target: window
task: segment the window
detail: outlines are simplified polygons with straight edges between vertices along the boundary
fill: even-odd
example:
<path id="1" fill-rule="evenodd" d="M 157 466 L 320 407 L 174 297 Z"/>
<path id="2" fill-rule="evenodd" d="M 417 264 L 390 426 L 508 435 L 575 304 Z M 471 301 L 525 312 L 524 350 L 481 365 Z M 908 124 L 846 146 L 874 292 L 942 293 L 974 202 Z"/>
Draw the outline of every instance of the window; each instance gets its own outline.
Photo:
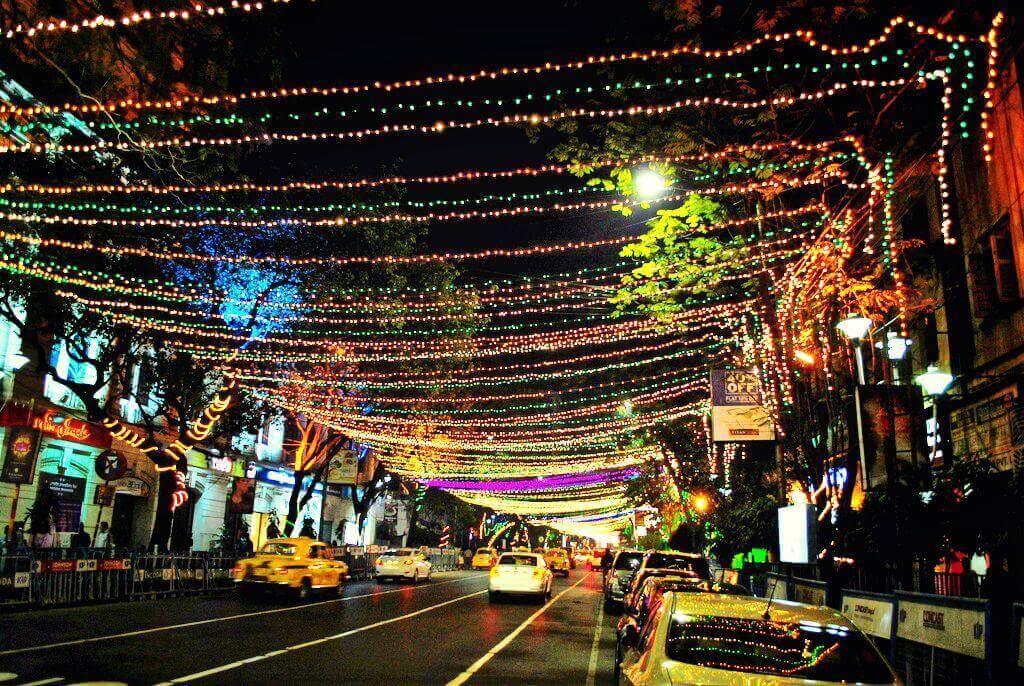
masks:
<path id="1" fill-rule="evenodd" d="M 706 560 L 702 558 L 679 555 L 674 555 L 662 553 L 652 553 L 648 559 L 645 568 L 649 570 L 652 569 L 667 569 L 690 572 L 699 577 L 706 579 L 710 578 L 710 571 Z"/>
<path id="2" fill-rule="evenodd" d="M 515 555 L 505 554 L 507 555 L 502 555 L 498 562 L 498 565 L 507 566 L 539 566 L 537 557 L 533 555 Z"/>
<path id="3" fill-rule="evenodd" d="M 643 557 L 643 553 L 637 552 L 622 552 L 615 558 L 614 567 L 615 570 L 634 570 L 639 567 Z"/>
<path id="4" fill-rule="evenodd" d="M 1005 213 L 994 227 L 989 236 L 990 249 L 992 257 L 996 295 L 1000 302 L 1015 301 L 1020 298 L 1020 293 L 1017 267 L 1012 238 L 1009 228 L 1009 213 Z"/>

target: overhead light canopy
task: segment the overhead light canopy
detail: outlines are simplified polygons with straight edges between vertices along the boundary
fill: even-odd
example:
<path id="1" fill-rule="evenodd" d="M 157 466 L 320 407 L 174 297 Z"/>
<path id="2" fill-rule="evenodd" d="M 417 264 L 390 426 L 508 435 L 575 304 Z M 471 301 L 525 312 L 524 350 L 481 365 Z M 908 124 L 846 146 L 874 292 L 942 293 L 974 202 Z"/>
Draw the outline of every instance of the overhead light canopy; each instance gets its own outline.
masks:
<path id="1" fill-rule="evenodd" d="M 837 328 L 849 339 L 855 342 L 864 338 L 870 330 L 872 323 L 872 319 L 852 313 L 837 324 Z"/>
<path id="2" fill-rule="evenodd" d="M 953 375 L 947 372 L 942 372 L 934 365 L 929 365 L 926 371 L 916 376 L 915 380 L 918 385 L 920 385 L 925 393 L 930 396 L 939 396 L 945 393 L 954 380 Z"/>

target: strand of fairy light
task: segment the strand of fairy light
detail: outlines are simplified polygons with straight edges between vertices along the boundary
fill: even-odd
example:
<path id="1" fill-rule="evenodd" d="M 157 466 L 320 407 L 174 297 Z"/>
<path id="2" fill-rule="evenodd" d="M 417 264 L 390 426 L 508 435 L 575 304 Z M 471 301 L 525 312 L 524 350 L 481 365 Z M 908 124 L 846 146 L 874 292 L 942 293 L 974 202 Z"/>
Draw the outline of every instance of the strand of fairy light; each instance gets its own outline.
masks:
<path id="1" fill-rule="evenodd" d="M 778 191 L 822 184 L 832 179 L 843 179 L 847 174 L 840 169 L 827 171 L 807 177 L 789 177 L 695 189 L 651 199 L 614 199 L 543 205 L 521 205 L 483 210 L 455 211 L 409 215 L 405 214 L 359 215 L 332 218 L 310 219 L 298 217 L 271 219 L 262 221 L 215 218 L 192 220 L 161 218 L 86 218 L 73 215 L 25 214 L 10 212 L 0 212 L 0 219 L 28 223 L 54 224 L 76 226 L 105 226 L 123 228 L 159 227 L 180 228 L 205 228 L 213 226 L 235 228 L 264 228 L 272 226 L 291 227 L 337 227 L 398 222 L 443 222 L 516 217 L 526 215 L 573 212 L 579 210 L 607 209 L 618 206 L 645 207 L 683 200 L 690 195 L 754 194 L 770 190 Z M 275 261 L 275 256 L 263 258 L 236 258 L 241 261 Z M 308 258 L 303 264 L 324 263 L 329 258 Z M 231 258 L 222 256 L 221 261 L 231 262 Z M 30 237 L 20 237 L 20 241 L 27 242 Z M 56 239 L 37 239 L 41 241 L 56 241 Z M 61 247 L 69 247 L 58 242 L 53 242 Z M 12 233 L 9 238 L 16 239 L 17 235 Z M 175 259 L 197 259 L 179 257 Z"/>
<path id="2" fill-rule="evenodd" d="M 110 17 L 100 14 L 87 19 L 72 21 L 64 19 L 51 19 L 41 20 L 33 24 L 18 24 L 6 30 L 3 35 L 9 39 L 19 35 L 29 37 L 67 33 L 77 33 L 83 30 L 106 28 L 137 26 L 148 22 L 163 21 L 187 22 L 194 19 L 209 17 L 223 16 L 230 12 L 251 13 L 261 11 L 267 6 L 290 4 L 291 0 L 255 0 L 251 1 L 233 0 L 225 5 L 190 1 L 183 9 L 155 10 L 146 9 L 124 14 L 119 17 Z M 317 0 L 306 0 L 313 3 Z"/>
<path id="3" fill-rule="evenodd" d="M 513 76 L 576 70 L 621 62 L 658 60 L 685 55 L 717 60 L 747 53 L 761 45 L 794 41 L 801 42 L 825 54 L 840 56 L 869 53 L 877 47 L 889 41 L 892 33 L 898 26 L 905 26 L 919 34 L 949 43 L 986 42 L 985 38 L 944 32 L 934 27 L 927 27 L 903 16 L 895 16 L 879 34 L 862 44 L 838 47 L 816 40 L 813 31 L 798 29 L 792 32 L 769 34 L 725 49 L 711 50 L 690 46 L 679 46 L 664 50 L 632 51 L 609 55 L 593 55 L 582 59 L 563 62 L 547 62 L 542 65 L 505 67 L 462 74 L 448 74 L 385 82 L 378 81 L 361 85 L 320 87 L 316 86 L 285 87 L 274 90 L 258 89 L 242 93 L 199 96 L 181 96 L 159 100 L 125 99 L 103 103 L 64 103 L 60 105 L 34 105 L 23 107 L 11 104 L 0 106 L 0 114 L 31 116 L 42 114 L 115 112 L 121 110 L 172 110 L 195 104 L 207 106 L 221 104 L 237 105 L 243 101 L 266 100 L 294 97 L 346 95 L 378 90 L 388 92 L 400 89 L 438 85 L 471 83 L 482 80 L 495 80 Z"/>
<path id="4" fill-rule="evenodd" d="M 414 176 L 396 176 L 356 179 L 348 181 L 299 181 L 282 184 L 234 183 L 229 184 L 177 185 L 156 186 L 149 184 L 89 184 L 52 186 L 40 184 L 12 184 L 0 185 L 0 193 L 32 193 L 58 195 L 67 195 L 80 193 L 167 194 L 217 193 L 236 192 L 271 193 L 298 191 L 342 190 L 368 188 L 390 185 L 438 185 L 510 178 L 572 173 L 585 169 L 581 164 L 546 164 L 501 170 L 468 170 L 440 175 Z M 728 161 L 733 156 L 772 152 L 784 149 L 790 149 L 802 152 L 821 152 L 842 144 L 849 144 L 860 150 L 861 145 L 855 136 L 846 136 L 813 144 L 793 141 L 730 145 L 710 152 L 670 155 L 647 155 L 628 158 L 611 158 L 586 164 L 586 168 L 601 168 L 655 163 L 674 164 L 688 162 L 715 162 Z"/>
<path id="5" fill-rule="evenodd" d="M 521 113 L 459 121 L 453 120 L 428 124 L 397 124 L 334 132 L 269 132 L 236 136 L 205 137 L 197 136 L 128 141 L 120 140 L 101 140 L 89 143 L 29 142 L 18 144 L 0 145 L 0 154 L 23 153 L 91 153 L 106 150 L 130 151 L 135 150 L 155 150 L 167 148 L 222 147 L 262 143 L 313 143 L 331 141 L 358 140 L 392 134 L 409 133 L 438 134 L 451 130 L 468 130 L 483 127 L 517 126 L 522 124 L 545 125 L 576 118 L 603 119 L 661 115 L 684 109 L 717 107 L 742 110 L 792 106 L 798 103 L 819 101 L 857 88 L 872 89 L 890 89 L 921 81 L 922 77 L 889 79 L 856 79 L 845 82 L 836 82 L 825 88 L 788 95 L 742 100 L 707 95 L 680 99 L 670 103 L 612 108 L 575 108 L 543 114 Z"/>

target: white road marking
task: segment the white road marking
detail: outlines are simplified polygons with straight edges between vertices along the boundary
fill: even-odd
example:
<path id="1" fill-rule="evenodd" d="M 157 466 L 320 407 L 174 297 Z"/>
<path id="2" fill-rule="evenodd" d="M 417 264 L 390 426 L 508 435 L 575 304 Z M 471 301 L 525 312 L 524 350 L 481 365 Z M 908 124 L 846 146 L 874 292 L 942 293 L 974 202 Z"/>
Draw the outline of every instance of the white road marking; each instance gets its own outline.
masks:
<path id="1" fill-rule="evenodd" d="M 241 660 L 162 682 L 156 686 L 169 686 L 203 678 L 248 665 L 287 653 L 322 644 L 393 623 L 401 621 L 486 593 L 486 589 L 468 594 L 402 615 L 345 631 L 340 633 L 312 640 Z"/>
<path id="2" fill-rule="evenodd" d="M 594 686 L 595 682 L 600 646 L 600 641 L 603 629 L 604 613 L 604 605 L 603 598 L 600 607 L 592 644 L 587 676 L 586 682 L 585 686 Z"/>
<path id="3" fill-rule="evenodd" d="M 4 656 L 71 646 L 144 635 L 250 617 L 290 612 L 330 604 L 345 602 L 357 599 L 380 596 L 409 590 L 426 589 L 452 583 L 458 583 L 487 576 L 481 573 L 463 578 L 436 582 L 423 586 L 405 587 L 389 590 L 285 607 L 193 621 L 179 624 L 156 627 L 115 634 L 71 640 L 48 644 L 2 650 L 0 650 L 0 656 Z"/>
<path id="4" fill-rule="evenodd" d="M 65 679 L 62 677 L 52 677 L 54 678 L 49 678 L 26 683 L 20 686 L 43 686 L 43 685 L 55 683 L 63 681 Z"/>
<path id="5" fill-rule="evenodd" d="M 464 683 L 484 666 L 496 655 L 507 646 L 528 626 L 540 616 L 564 595 L 578 586 L 594 572 L 589 572 L 577 582 L 562 591 L 529 617 L 514 630 L 462 673 L 448 682 L 446 686 L 459 686 Z"/>

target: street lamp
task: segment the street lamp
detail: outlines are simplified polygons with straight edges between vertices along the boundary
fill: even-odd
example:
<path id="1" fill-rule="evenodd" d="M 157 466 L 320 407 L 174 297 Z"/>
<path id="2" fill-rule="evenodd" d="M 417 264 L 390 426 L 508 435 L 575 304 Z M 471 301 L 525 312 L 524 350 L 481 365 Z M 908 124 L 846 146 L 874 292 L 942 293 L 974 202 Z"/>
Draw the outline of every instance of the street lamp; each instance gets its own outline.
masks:
<path id="1" fill-rule="evenodd" d="M 887 357 L 892 363 L 893 378 L 894 382 L 899 382 L 899 362 L 904 359 L 909 348 L 913 340 L 904 337 L 895 331 L 888 331 L 885 342 L 880 342 L 876 343 L 876 347 L 880 349 L 884 348 Z"/>
<path id="2" fill-rule="evenodd" d="M 860 469 L 862 485 L 866 492 L 869 486 L 866 465 L 866 455 L 860 397 L 860 386 L 866 384 L 864 365 L 860 342 L 869 333 L 872 323 L 871 319 L 851 312 L 846 318 L 838 323 L 837 328 L 854 344 L 858 376 L 854 391 L 854 399 L 859 452 Z"/>
<path id="3" fill-rule="evenodd" d="M 929 463 L 935 460 L 939 438 L 938 406 L 940 397 L 946 392 L 955 378 L 949 373 L 940 371 L 935 365 L 929 365 L 926 371 L 916 376 L 915 381 L 932 400 L 933 406 L 932 447 Z"/>
<path id="4" fill-rule="evenodd" d="M 644 199 L 653 199 L 661 196 L 667 189 L 669 185 L 668 181 L 658 172 L 648 167 L 637 172 L 634 179 L 636 189 L 638 196 Z"/>

